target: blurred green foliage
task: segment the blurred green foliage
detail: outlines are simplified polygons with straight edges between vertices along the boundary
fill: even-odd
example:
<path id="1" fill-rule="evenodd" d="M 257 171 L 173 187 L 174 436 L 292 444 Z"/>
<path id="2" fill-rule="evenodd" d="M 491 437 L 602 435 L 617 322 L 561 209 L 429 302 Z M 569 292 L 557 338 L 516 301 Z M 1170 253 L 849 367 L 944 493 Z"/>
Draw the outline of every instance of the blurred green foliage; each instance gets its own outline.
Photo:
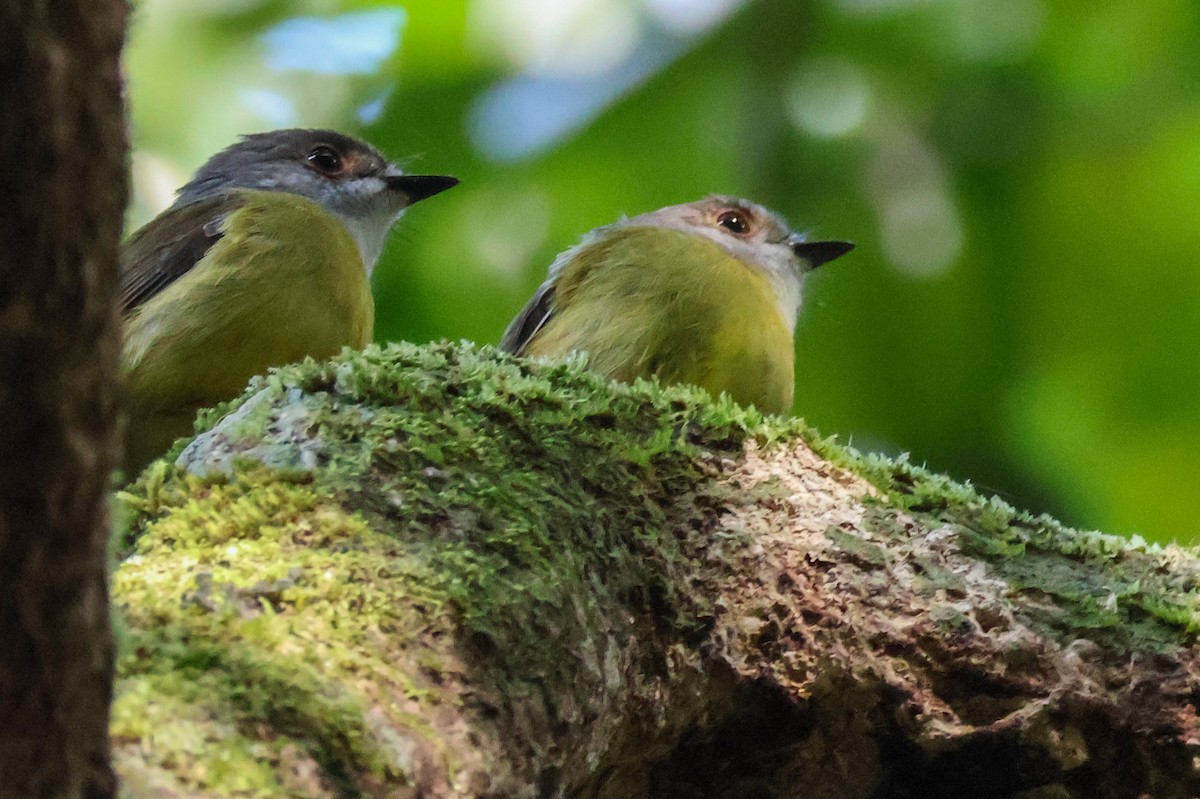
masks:
<path id="1" fill-rule="evenodd" d="M 1075 524 L 1161 540 L 1200 541 L 1193 515 L 1200 493 L 1200 92 L 1200 7 L 1191 0 L 418 0 L 402 3 L 142 0 L 136 10 L 128 57 L 137 193 L 130 224 L 146 220 L 202 160 L 241 133 L 287 126 L 330 126 L 362 134 L 412 169 L 458 175 L 463 185 L 410 211 L 376 272 L 379 338 L 418 341 L 446 338 L 494 342 L 560 251 L 589 229 L 617 218 L 716 192 L 744 195 L 781 211 L 799 228 L 858 242 L 857 252 L 812 276 L 798 333 L 797 414 L 865 449 L 912 453 L 913 459 Z"/>

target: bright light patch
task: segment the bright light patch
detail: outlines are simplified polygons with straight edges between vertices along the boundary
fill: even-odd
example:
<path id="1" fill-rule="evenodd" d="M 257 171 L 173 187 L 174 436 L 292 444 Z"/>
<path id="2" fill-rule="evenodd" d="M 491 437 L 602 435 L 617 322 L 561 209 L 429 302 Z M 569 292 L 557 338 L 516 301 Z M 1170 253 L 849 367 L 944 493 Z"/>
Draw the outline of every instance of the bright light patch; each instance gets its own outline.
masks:
<path id="1" fill-rule="evenodd" d="M 843 58 L 823 58 L 812 61 L 800 68 L 792 81 L 787 103 L 792 120 L 800 128 L 813 135 L 829 138 L 845 135 L 859 128 L 866 118 L 870 103 L 870 89 L 866 78 L 858 67 Z"/>
<path id="2" fill-rule="evenodd" d="M 477 0 L 470 7 L 470 33 L 487 48 L 497 52 L 516 69 L 530 75 L 564 77 L 581 77 L 601 75 L 611 71 L 626 61 L 636 49 L 641 34 L 640 21 L 630 4 L 621 0 Z"/>
<path id="3" fill-rule="evenodd" d="M 553 144 L 583 126 L 621 96 L 674 59 L 683 48 L 682 42 L 668 39 L 661 47 L 645 49 L 615 72 L 588 80 L 572 80 L 519 76 L 493 87 L 479 97 L 472 108 L 469 121 L 469 133 L 472 143 L 486 156 L 500 161 L 513 160 L 529 156 Z"/>
<path id="4" fill-rule="evenodd" d="M 909 275 L 920 278 L 938 277 L 948 270 L 961 251 L 963 240 L 962 226 L 953 205 L 945 194 L 931 188 L 921 190 L 897 193 L 890 197 L 882 209 L 881 230 L 885 252 L 893 264 Z"/>
<path id="5" fill-rule="evenodd" d="M 388 94 L 384 93 L 377 97 L 373 100 L 360 106 L 356 111 L 356 115 L 359 121 L 364 124 L 370 124 L 378 120 L 384 109 Z"/>
<path id="6" fill-rule="evenodd" d="M 279 92 L 262 88 L 244 87 L 238 90 L 238 95 L 244 107 L 251 111 L 268 126 L 279 128 L 295 126 L 297 121 L 297 113 L 294 101 L 283 94 Z"/>
<path id="7" fill-rule="evenodd" d="M 960 254 L 964 243 L 963 224 L 948 193 L 945 172 L 937 155 L 925 142 L 904 131 L 897 131 L 893 136 L 881 142 L 875 158 L 868 170 L 868 189 L 880 219 L 883 248 L 890 263 L 900 271 L 914 278 L 933 279 L 946 273 Z"/>
<path id="8" fill-rule="evenodd" d="M 523 276 L 532 257 L 545 243 L 549 232 L 550 206 L 545 194 L 536 189 L 507 187 L 478 194 L 467 209 L 464 229 L 471 232 L 471 250 L 477 262 L 515 282 Z"/>
<path id="9" fill-rule="evenodd" d="M 673 32 L 683 34 L 701 34 L 725 20 L 744 4 L 745 0 L 644 0 L 646 11 L 663 27 Z"/>
<path id="10" fill-rule="evenodd" d="M 406 16 L 402 8 L 387 8 L 376 10 L 350 13 L 328 18 L 302 17 L 286 20 L 268 30 L 261 37 L 268 67 L 275 70 L 295 70 L 326 74 L 370 74 L 378 71 L 384 62 L 397 50 Z"/>
<path id="11" fill-rule="evenodd" d="M 177 188 L 188 178 L 169 161 L 151 152 L 144 150 L 135 150 L 132 157 L 131 172 L 134 201 L 128 213 L 129 229 L 136 229 L 172 203 Z"/>
<path id="12" fill-rule="evenodd" d="M 961 55 L 972 60 L 996 62 L 1008 62 L 1025 55 L 1036 43 L 1042 31 L 1044 12 L 1040 0 L 958 0 L 949 7 L 952 43 Z"/>
<path id="13" fill-rule="evenodd" d="M 513 160 L 537 153 L 578 130 L 620 97 L 685 52 L 695 39 L 731 14 L 747 0 L 474 0 L 469 7 L 468 29 L 476 46 L 511 66 L 518 74 L 498 83 L 477 98 L 471 111 L 469 135 L 482 154 L 497 160 Z"/>

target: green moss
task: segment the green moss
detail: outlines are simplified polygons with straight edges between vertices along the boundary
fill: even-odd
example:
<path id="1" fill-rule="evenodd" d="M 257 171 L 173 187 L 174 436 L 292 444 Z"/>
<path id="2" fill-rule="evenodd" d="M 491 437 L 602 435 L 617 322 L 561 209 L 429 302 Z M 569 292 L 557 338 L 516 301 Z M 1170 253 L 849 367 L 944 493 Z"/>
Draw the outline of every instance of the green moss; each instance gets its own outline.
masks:
<path id="1" fill-rule="evenodd" d="M 613 385 L 586 371 L 581 360 L 536 365 L 465 345 L 398 345 L 345 354 L 336 361 L 288 366 L 256 381 L 232 415 L 183 454 L 193 474 L 160 461 L 123 495 L 134 514 L 113 589 L 133 631 L 120 669 L 132 692 L 153 674 L 155 691 L 189 697 L 187 685 L 203 678 L 206 694 L 235 725 L 258 717 L 300 742 L 318 763 L 350 763 L 347 781 L 404 769 L 385 741 L 363 732 L 362 717 L 369 707 L 420 735 L 420 724 L 403 706 L 384 707 L 380 685 L 419 705 L 427 699 L 419 686 L 386 684 L 395 662 L 406 659 L 431 674 L 443 669 L 432 648 L 390 651 L 424 632 L 398 629 L 419 605 L 430 619 L 459 628 L 475 663 L 501 651 L 515 673 L 551 680 L 564 668 L 563 651 L 589 651 L 599 615 L 630 604 L 644 606 L 669 626 L 689 630 L 704 611 L 678 593 L 687 564 L 672 531 L 709 518 L 726 497 L 709 476 L 720 457 L 737 457 L 748 435 L 771 440 L 777 427 L 794 427 L 692 389 Z M 218 454 L 242 451 L 286 467 L 282 471 Z M 193 460 L 198 452 L 219 465 L 211 470 Z"/>
<path id="2" fill-rule="evenodd" d="M 274 771 L 240 770 L 235 764 L 261 758 L 285 745 L 297 746 L 333 775 L 403 779 L 403 758 L 386 739 L 373 737 L 363 725 L 370 709 L 421 736 L 421 724 L 392 698 L 420 700 L 421 690 L 390 674 L 388 665 L 406 654 L 396 648 L 422 638 L 409 613 L 396 609 L 397 598 L 424 605 L 433 616 L 445 612 L 447 598 L 427 569 L 389 539 L 370 530 L 362 517 L 335 504 L 309 478 L 292 482 L 264 469 L 250 467 L 231 478 L 151 475 L 136 496 L 143 530 L 113 578 L 113 593 L 128 628 L 119 665 L 118 707 L 124 720 L 113 731 L 135 738 L 150 734 L 155 757 L 173 762 L 172 770 L 189 784 L 223 795 L 259 795 L 243 783 Z M 195 749 L 186 735 L 162 737 L 156 719 L 180 704 L 210 720 L 196 729 L 211 746 Z M 206 766 L 215 756 L 231 766 L 228 770 Z M 168 729 L 187 729 L 186 718 Z"/>
<path id="3" fill-rule="evenodd" d="M 194 682 L 181 681 L 174 675 L 145 675 L 121 680 L 116 686 L 110 728 L 114 744 L 118 746 L 127 741 L 140 743 L 141 749 L 149 755 L 148 764 L 173 772 L 180 783 L 192 788 L 219 786 L 228 791 L 228 795 L 252 795 L 263 791 L 278 792 L 282 789 L 270 762 L 277 753 L 276 742 L 255 740 L 244 735 L 236 719 L 226 714 L 224 705 L 212 702 L 211 690 L 218 681 L 201 673 Z M 188 755 L 204 752 L 203 760 Z"/>
<path id="4" fill-rule="evenodd" d="M 992 574 L 1007 581 L 1014 592 L 1036 591 L 1054 598 L 1057 604 L 1032 620 L 1042 631 L 1066 642 L 1088 630 L 1096 639 L 1119 647 L 1172 649 L 1188 642 L 1200 625 L 1200 573 L 1193 558 L 1173 558 L 1169 551 L 1139 540 L 1068 528 L 1050 517 L 1020 511 L 996 497 L 984 497 L 971 486 L 911 464 L 904 456 L 896 459 L 863 454 L 832 439 L 815 438 L 810 431 L 800 431 L 819 454 L 867 479 L 883 492 L 884 506 L 924 516 L 931 525 L 948 525 L 955 531 L 960 549 L 989 563 Z"/>
<path id="5" fill-rule="evenodd" d="M 435 693 L 418 681 L 500 657 L 523 684 L 494 686 L 497 698 L 528 690 L 528 683 L 578 679 L 578 664 L 564 663 L 564 652 L 586 660 L 603 647 L 589 637 L 625 624 L 605 621 L 604 613 L 630 613 L 649 625 L 638 634 L 686 641 L 712 614 L 678 537 L 703 533 L 731 497 L 715 475 L 753 437 L 764 445 L 803 438 L 828 458 L 872 480 L 884 496 L 865 518 L 891 541 L 911 537 L 896 509 L 955 530 L 960 548 L 985 560 L 1016 592 L 1039 591 L 1058 600 L 1034 623 L 1062 638 L 1084 629 L 1165 648 L 1196 627 L 1194 564 L 1166 569 L 1161 553 L 1024 514 L 937 474 L 821 440 L 800 421 L 770 418 L 691 388 L 612 384 L 586 371 L 583 360 L 538 364 L 464 344 L 400 345 L 285 367 L 255 381 L 243 398 L 205 417 L 200 438 L 177 451 L 187 471 L 163 461 L 153 465 L 122 496 L 130 516 L 112 588 L 128 628 L 123 638 L 117 728 L 131 740 L 155 734 L 157 720 L 199 706 L 198 731 L 236 763 L 299 748 L 351 792 L 374 780 L 402 781 L 411 771 L 411 742 L 437 739 L 424 726 Z M 272 795 L 281 769 L 245 772 L 251 788 L 220 769 L 202 770 L 185 728 L 165 724 L 153 756 L 178 763 L 189 784 L 222 795 Z M 892 552 L 835 529 L 830 537 L 874 568 L 888 565 Z M 936 589 L 958 579 L 933 563 L 918 563 L 919 579 Z M 452 664 L 432 640 L 448 632 L 462 644 Z M 374 729 L 407 730 L 407 743 Z M 949 616 L 938 621 L 953 628 L 965 620 Z"/>

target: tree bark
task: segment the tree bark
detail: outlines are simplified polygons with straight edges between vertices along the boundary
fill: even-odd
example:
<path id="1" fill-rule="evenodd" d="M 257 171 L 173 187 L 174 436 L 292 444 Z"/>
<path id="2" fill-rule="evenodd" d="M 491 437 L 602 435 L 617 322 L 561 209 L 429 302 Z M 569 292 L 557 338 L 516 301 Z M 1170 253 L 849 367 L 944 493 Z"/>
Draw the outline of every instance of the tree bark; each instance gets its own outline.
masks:
<path id="1" fill-rule="evenodd" d="M 176 467 L 157 463 L 126 496 L 138 516 L 113 588 L 131 627 L 113 711 L 118 766 L 131 796 L 614 797 L 1058 797 L 1183 799 L 1200 795 L 1200 676 L 1195 639 L 1200 563 L 1193 552 L 1066 529 L 1049 518 L 1032 518 L 942 477 L 815 439 L 799 422 L 765 418 L 689 389 L 610 385 L 573 364 L 539 365 L 468 347 L 402 345 L 284 369 L 257 383 L 246 401 L 183 450 Z"/>
<path id="2" fill-rule="evenodd" d="M 118 334 L 115 300 L 118 246 L 126 197 L 126 144 L 119 63 L 126 9 L 123 0 L 0 1 L 0 150 L 5 164 L 0 171 L 0 797 L 106 797 L 114 794 L 115 782 L 109 761 L 108 714 L 112 675 L 112 646 L 105 572 L 108 523 L 106 491 L 114 462 Z"/>

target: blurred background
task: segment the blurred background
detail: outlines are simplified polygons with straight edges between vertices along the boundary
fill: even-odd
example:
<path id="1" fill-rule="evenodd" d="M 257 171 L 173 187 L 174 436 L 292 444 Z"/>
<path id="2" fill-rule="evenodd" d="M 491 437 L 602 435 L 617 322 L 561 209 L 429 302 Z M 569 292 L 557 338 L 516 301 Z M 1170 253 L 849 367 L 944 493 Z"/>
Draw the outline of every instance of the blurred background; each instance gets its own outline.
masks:
<path id="1" fill-rule="evenodd" d="M 396 3 L 263 0 L 142 0 L 137 4 L 127 58 L 135 156 L 131 229 L 163 208 L 191 170 L 241 133 L 291 126 L 330 126 L 363 135 L 411 170 L 455 174 L 464 184 L 411 210 L 396 232 L 375 275 L 379 340 L 469 339 L 492 344 L 541 280 L 551 259 L 592 226 L 713 192 L 740 194 L 779 210 L 800 230 L 858 242 L 856 252 L 812 276 L 798 333 L 796 414 L 865 450 L 897 453 L 1075 525 L 1162 541 L 1200 541 L 1194 517 L 1200 498 L 1200 7 L 1192 0 L 508 0 L 414 0 Z"/>

